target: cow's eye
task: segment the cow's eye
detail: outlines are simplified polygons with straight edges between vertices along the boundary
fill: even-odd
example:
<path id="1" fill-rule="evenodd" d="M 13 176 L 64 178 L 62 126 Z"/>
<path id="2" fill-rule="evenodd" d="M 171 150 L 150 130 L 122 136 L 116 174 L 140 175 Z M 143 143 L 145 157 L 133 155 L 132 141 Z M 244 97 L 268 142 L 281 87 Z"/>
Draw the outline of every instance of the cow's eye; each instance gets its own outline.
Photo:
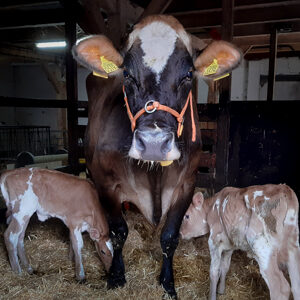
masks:
<path id="1" fill-rule="evenodd" d="M 125 70 L 124 69 L 123 74 L 124 78 L 128 79 L 130 77 L 129 73 Z"/>
<path id="2" fill-rule="evenodd" d="M 185 215 L 185 218 L 188 219 L 189 219 L 189 215 Z"/>
<path id="3" fill-rule="evenodd" d="M 186 79 L 191 80 L 193 77 L 193 75 L 192 71 L 189 71 L 186 76 Z"/>

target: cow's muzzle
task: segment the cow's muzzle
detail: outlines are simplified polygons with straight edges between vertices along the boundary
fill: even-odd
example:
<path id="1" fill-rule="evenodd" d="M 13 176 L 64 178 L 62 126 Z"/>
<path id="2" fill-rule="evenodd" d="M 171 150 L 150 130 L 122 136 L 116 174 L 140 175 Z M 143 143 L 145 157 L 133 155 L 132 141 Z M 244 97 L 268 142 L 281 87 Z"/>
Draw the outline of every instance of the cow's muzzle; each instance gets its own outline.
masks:
<path id="1" fill-rule="evenodd" d="M 176 160 L 180 158 L 180 152 L 177 147 L 175 143 L 174 133 L 170 132 L 167 132 L 157 128 L 158 129 L 152 129 L 140 131 L 141 130 L 135 130 L 133 139 L 131 147 L 129 152 L 129 156 L 136 159 L 150 161 L 171 161 Z"/>

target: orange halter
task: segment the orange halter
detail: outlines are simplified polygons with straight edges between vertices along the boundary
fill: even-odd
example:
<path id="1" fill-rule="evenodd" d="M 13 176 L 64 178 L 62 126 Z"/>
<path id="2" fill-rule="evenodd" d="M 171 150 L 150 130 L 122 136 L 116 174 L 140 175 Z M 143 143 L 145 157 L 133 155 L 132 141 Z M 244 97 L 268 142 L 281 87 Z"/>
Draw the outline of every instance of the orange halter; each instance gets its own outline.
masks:
<path id="1" fill-rule="evenodd" d="M 129 106 L 127 96 L 126 94 L 124 84 L 123 86 L 124 100 L 126 105 L 128 116 L 131 122 L 131 128 L 133 132 L 136 126 L 136 121 L 140 116 L 146 112 L 148 113 L 152 113 L 156 111 L 157 110 L 162 110 L 170 113 L 176 118 L 178 123 L 177 136 L 180 137 L 183 127 L 183 117 L 188 106 L 189 103 L 190 105 L 191 116 L 192 128 L 192 141 L 195 142 L 196 138 L 196 130 L 193 111 L 192 94 L 191 90 L 188 95 L 187 100 L 181 112 L 182 113 L 179 113 L 173 109 L 167 106 L 161 104 L 157 101 L 151 100 L 147 102 L 146 101 L 145 107 L 138 111 L 134 117 L 132 113 Z"/>

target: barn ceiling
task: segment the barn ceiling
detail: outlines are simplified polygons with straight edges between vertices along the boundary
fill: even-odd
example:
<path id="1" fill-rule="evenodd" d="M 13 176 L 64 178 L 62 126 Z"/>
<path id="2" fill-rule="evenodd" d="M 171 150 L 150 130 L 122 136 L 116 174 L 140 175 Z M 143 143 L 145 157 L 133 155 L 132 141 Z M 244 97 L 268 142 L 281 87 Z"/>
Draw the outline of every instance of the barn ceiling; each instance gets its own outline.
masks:
<path id="1" fill-rule="evenodd" d="M 117 45 L 132 27 L 142 16 L 159 12 L 174 15 L 188 31 L 208 41 L 213 38 L 218 39 L 221 33 L 222 7 L 222 0 L 199 1 L 195 0 L 184 1 L 180 0 L 154 0 L 150 1 L 136 0 L 72 0 L 72 13 L 78 21 L 78 37 L 87 33 L 98 33 L 102 32 L 109 36 Z M 287 1 L 255 0 L 235 0 L 234 12 L 233 41 L 246 53 L 246 58 L 253 59 L 268 57 L 270 31 L 275 27 L 278 31 L 278 56 L 300 56 L 300 0 Z M 35 50 L 35 42 L 45 40 L 65 40 L 65 3 L 69 0 L 0 0 L 0 52 L 2 58 L 13 57 L 37 59 L 39 55 L 49 60 L 58 59 L 62 52 L 42 53 Z"/>

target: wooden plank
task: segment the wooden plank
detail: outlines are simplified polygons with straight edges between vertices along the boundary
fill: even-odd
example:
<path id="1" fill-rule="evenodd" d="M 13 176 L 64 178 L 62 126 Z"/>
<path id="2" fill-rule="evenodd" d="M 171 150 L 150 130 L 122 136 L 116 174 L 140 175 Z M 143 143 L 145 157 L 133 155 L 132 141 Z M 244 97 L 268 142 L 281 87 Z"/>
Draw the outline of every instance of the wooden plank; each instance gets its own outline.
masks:
<path id="1" fill-rule="evenodd" d="M 278 29 L 274 28 L 271 33 L 270 36 L 270 51 L 269 64 L 268 81 L 267 100 L 268 101 L 272 101 L 273 99 L 275 82 L 276 68 L 277 49 L 278 39 L 277 30 Z"/>
<path id="2" fill-rule="evenodd" d="M 245 55 L 244 59 L 249 60 L 259 60 L 267 58 L 269 58 L 269 52 L 262 52 L 260 53 L 249 53 Z M 278 51 L 277 54 L 277 58 L 284 57 L 299 57 L 300 55 L 300 51 Z"/>
<path id="3" fill-rule="evenodd" d="M 201 158 L 200 162 L 199 167 L 211 168 L 215 168 L 216 166 L 216 154 L 214 153 L 208 153 L 202 152 L 200 156 Z"/>

